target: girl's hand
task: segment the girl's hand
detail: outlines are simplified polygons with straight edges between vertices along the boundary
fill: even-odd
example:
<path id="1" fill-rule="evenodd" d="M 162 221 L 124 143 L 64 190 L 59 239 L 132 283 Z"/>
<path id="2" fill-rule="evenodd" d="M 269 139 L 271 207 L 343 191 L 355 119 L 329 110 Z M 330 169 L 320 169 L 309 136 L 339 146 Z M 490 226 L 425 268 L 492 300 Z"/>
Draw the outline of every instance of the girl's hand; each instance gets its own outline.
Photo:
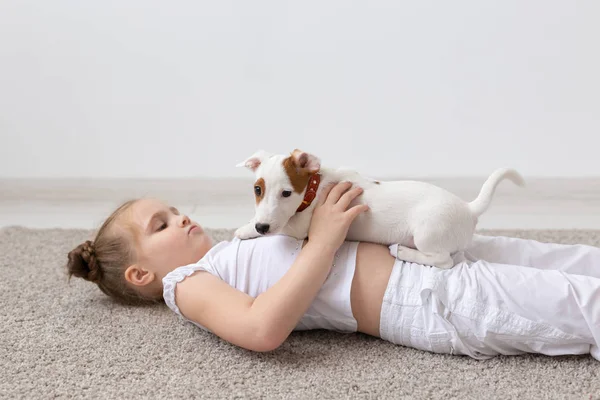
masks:
<path id="1" fill-rule="evenodd" d="M 359 214 L 369 209 L 367 205 L 357 205 L 348 209 L 349 203 L 363 192 L 363 188 L 357 187 L 351 189 L 352 185 L 349 181 L 336 184 L 331 184 L 324 188 L 323 192 L 313 212 L 311 223 L 308 234 L 310 242 L 317 243 L 324 246 L 333 251 L 337 251 L 344 241 L 346 237 L 350 225 Z"/>

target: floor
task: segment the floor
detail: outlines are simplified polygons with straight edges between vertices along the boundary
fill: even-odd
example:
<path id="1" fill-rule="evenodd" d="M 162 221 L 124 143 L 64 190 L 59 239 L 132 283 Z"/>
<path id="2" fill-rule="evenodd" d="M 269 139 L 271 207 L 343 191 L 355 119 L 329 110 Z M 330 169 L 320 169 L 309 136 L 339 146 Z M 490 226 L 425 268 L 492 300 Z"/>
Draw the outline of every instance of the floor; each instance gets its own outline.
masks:
<path id="1" fill-rule="evenodd" d="M 158 197 L 176 206 L 206 227 L 215 228 L 236 228 L 252 218 L 254 204 L 251 179 L 198 179 L 130 180 L 89 180 L 67 179 L 41 180 L 0 180 L 0 227 L 18 225 L 35 228 L 97 228 L 111 211 L 126 199 L 143 196 Z M 516 188 L 509 182 L 504 182 L 498 187 L 491 208 L 480 218 L 479 229 L 600 229 L 600 178 L 562 179 L 528 179 L 527 188 Z M 451 179 L 434 179 L 428 181 L 449 190 L 465 200 L 475 199 L 484 179 L 464 178 Z"/>

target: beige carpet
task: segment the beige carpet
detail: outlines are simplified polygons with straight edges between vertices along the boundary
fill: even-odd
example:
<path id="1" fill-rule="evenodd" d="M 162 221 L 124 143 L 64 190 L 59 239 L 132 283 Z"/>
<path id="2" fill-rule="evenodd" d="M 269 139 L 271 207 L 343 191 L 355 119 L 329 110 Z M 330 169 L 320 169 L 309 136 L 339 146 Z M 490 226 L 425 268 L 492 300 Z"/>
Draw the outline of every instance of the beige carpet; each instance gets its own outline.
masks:
<path id="1" fill-rule="evenodd" d="M 554 357 L 532 356 L 501 357 L 488 361 L 476 361 L 465 357 L 437 355 L 393 345 L 384 341 L 359 334 L 346 335 L 321 331 L 294 333 L 281 348 L 271 353 L 257 354 L 228 345 L 216 337 L 180 320 L 165 306 L 131 308 L 115 305 L 91 284 L 74 278 L 68 286 L 63 268 L 67 252 L 90 235 L 90 231 L 74 230 L 32 230 L 16 227 L 0 229 L 0 398 L 190 398 L 371 398 L 482 399 L 487 398 L 518 399 L 600 399 L 600 363 L 587 356 Z M 551 241 L 600 245 L 600 231 L 485 232 L 511 234 Z M 211 231 L 216 239 L 226 239 L 232 233 L 227 231 Z"/>

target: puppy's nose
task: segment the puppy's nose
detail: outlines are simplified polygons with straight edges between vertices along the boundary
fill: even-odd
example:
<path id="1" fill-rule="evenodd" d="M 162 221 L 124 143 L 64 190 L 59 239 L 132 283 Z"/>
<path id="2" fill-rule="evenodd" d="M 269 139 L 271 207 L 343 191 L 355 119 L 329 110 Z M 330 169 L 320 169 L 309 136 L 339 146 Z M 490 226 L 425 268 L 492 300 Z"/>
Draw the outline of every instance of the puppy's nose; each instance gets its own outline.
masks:
<path id="1" fill-rule="evenodd" d="M 270 225 L 268 224 L 256 223 L 255 226 L 256 231 L 261 234 L 265 234 L 269 231 Z"/>

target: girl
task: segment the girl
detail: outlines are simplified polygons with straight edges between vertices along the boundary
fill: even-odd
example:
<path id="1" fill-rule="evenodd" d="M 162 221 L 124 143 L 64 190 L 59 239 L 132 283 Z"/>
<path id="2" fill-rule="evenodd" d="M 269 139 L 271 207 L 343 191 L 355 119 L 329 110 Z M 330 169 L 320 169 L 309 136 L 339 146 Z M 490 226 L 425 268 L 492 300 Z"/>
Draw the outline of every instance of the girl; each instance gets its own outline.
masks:
<path id="1" fill-rule="evenodd" d="M 363 205 L 348 207 L 361 190 L 344 182 L 326 188 L 315 208 L 307 242 L 279 235 L 243 241 L 235 239 L 213 245 L 200 226 L 176 210 L 156 200 L 143 199 L 127 202 L 115 211 L 100 228 L 94 241 L 86 241 L 68 254 L 68 273 L 97 284 L 102 291 L 113 298 L 130 303 L 164 301 L 175 313 L 231 343 L 255 351 L 270 351 L 280 346 L 292 331 L 321 328 L 345 332 L 359 331 L 391 342 L 432 352 L 467 355 L 482 360 L 499 354 L 514 355 L 527 352 L 554 355 L 589 353 L 600 361 L 600 249 L 583 245 L 571 246 L 509 238 L 476 236 L 469 250 L 455 255 L 455 267 L 445 270 L 395 260 L 396 247 L 344 241 L 348 228 L 356 216 L 369 210 Z"/>

